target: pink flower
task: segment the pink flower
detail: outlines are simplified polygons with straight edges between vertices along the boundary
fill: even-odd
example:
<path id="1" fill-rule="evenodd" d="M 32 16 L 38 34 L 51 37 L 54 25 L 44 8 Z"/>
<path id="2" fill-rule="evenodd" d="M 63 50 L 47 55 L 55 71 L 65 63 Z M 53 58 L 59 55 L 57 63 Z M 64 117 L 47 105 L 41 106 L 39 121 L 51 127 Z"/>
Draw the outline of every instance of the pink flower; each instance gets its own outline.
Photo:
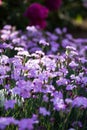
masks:
<path id="1" fill-rule="evenodd" d="M 53 11 L 54 10 L 60 9 L 58 8 L 61 6 L 62 0 L 45 0 L 46 5 L 49 9 Z"/>
<path id="2" fill-rule="evenodd" d="M 29 18 L 30 22 L 30 25 L 35 25 L 36 26 L 37 25 L 41 27 L 41 28 L 45 28 L 46 26 L 46 21 L 45 20 L 48 16 L 49 11 L 46 7 L 41 5 L 42 4 L 34 3 L 30 5 L 25 12 L 24 15 L 25 16 L 28 18 Z"/>
<path id="3" fill-rule="evenodd" d="M 0 0 L 0 7 L 2 4 L 2 0 Z"/>

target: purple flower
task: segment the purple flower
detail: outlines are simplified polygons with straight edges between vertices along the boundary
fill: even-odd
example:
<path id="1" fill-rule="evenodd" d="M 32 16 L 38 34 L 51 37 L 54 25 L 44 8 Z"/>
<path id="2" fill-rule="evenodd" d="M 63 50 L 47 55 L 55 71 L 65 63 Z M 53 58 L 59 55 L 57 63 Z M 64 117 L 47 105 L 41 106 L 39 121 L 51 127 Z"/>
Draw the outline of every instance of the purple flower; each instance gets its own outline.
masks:
<path id="1" fill-rule="evenodd" d="M 64 78 L 60 78 L 60 79 L 56 81 L 56 82 L 58 86 L 63 85 L 67 85 L 68 84 L 68 80 Z"/>
<path id="2" fill-rule="evenodd" d="M 16 102 L 15 100 L 7 100 L 6 102 L 5 100 L 4 106 L 6 110 L 10 108 L 13 109 Z"/>
<path id="3" fill-rule="evenodd" d="M 76 127 L 77 126 L 81 128 L 82 127 L 82 123 L 79 121 L 74 121 L 72 124 L 73 127 Z"/>
<path id="4" fill-rule="evenodd" d="M 48 98 L 47 95 L 43 95 L 43 101 L 48 102 Z"/>
<path id="5" fill-rule="evenodd" d="M 49 9 L 53 11 L 54 10 L 60 9 L 58 8 L 61 6 L 62 2 L 62 0 L 53 0 L 55 1 L 51 0 L 45 0 L 46 5 Z"/>
<path id="6" fill-rule="evenodd" d="M 73 100 L 72 105 L 74 107 L 76 107 L 74 106 L 79 107 L 83 106 L 83 108 L 87 108 L 87 98 L 83 97 L 77 97 Z"/>
<path id="7" fill-rule="evenodd" d="M 39 42 L 39 44 L 43 45 L 44 46 L 49 46 L 49 43 L 47 42 L 43 39 L 42 38 Z"/>
<path id="8" fill-rule="evenodd" d="M 51 101 L 52 101 L 54 106 L 54 110 L 59 110 L 57 111 L 61 110 L 64 110 L 66 107 L 64 103 L 63 96 L 61 92 L 57 93 L 59 92 L 55 92 L 54 94 L 54 98 L 51 99 Z"/>
<path id="9" fill-rule="evenodd" d="M 65 101 L 67 104 L 71 104 L 72 103 L 72 99 L 68 98 L 66 98 Z"/>
<path id="10" fill-rule="evenodd" d="M 58 98 L 54 98 L 53 101 L 54 109 L 59 111 L 60 110 L 64 110 L 66 106 L 65 105 L 63 99 L 61 99 L 57 97 Z"/>
<path id="11" fill-rule="evenodd" d="M 32 118 L 22 119 L 20 120 L 18 126 L 19 126 L 19 130 L 27 130 L 25 129 L 29 130 L 33 130 L 34 126 L 33 125 L 38 123 L 37 116 L 34 114 Z"/>
<path id="12" fill-rule="evenodd" d="M 11 124 L 15 124 L 16 126 L 18 123 L 19 122 L 12 117 L 0 117 L 0 130 L 6 129 L 5 128 L 5 127 Z"/>
<path id="13" fill-rule="evenodd" d="M 47 18 L 49 11 L 46 7 L 41 5 L 37 3 L 34 3 L 30 5 L 25 12 L 24 16 L 25 15 L 28 19 L 29 17 L 30 23 L 30 25 L 37 25 L 41 27 L 41 28 L 45 28 L 46 24 L 45 18 L 46 19 Z"/>
<path id="14" fill-rule="evenodd" d="M 6 30 L 11 30 L 12 28 L 12 26 L 10 25 L 6 25 L 2 28 Z"/>
<path id="15" fill-rule="evenodd" d="M 5 64 L 9 63 L 9 59 L 6 55 L 2 55 L 1 57 L 0 55 L 0 64 Z"/>
<path id="16" fill-rule="evenodd" d="M 76 63 L 75 62 L 75 61 L 71 61 L 69 64 L 69 65 L 71 68 L 75 68 L 79 65 Z"/>
<path id="17" fill-rule="evenodd" d="M 76 85 L 69 84 L 68 86 L 67 84 L 66 90 L 74 90 L 72 89 L 76 88 L 78 87 Z"/>
<path id="18" fill-rule="evenodd" d="M 43 107 L 40 107 L 39 109 L 39 113 L 43 115 L 44 116 L 48 115 L 49 117 L 50 113 L 50 112 L 45 109 L 47 108 Z"/>

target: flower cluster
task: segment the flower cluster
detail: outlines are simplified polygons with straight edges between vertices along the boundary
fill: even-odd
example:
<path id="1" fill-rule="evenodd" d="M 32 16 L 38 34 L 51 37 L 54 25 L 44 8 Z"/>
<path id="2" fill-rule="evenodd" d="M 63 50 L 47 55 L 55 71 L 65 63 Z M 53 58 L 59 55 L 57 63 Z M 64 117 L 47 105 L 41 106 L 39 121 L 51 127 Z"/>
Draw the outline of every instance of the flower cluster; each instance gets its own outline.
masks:
<path id="1" fill-rule="evenodd" d="M 87 61 L 86 56 L 82 55 L 80 50 L 80 46 L 82 46 L 83 41 L 85 46 L 87 39 L 75 39 L 70 36 L 72 35 L 66 34 L 65 28 L 61 30 L 57 28 L 53 34 L 49 32 L 42 32 L 34 27 L 28 27 L 26 32 L 17 31 L 12 27 L 7 25 L 0 31 L 1 35 L 0 52 L 0 105 L 1 112 L 0 119 L 0 129 L 3 130 L 6 128 L 7 130 L 12 129 L 26 130 L 26 129 L 30 130 L 37 129 L 64 129 L 62 130 L 69 129 L 80 129 L 80 127 L 83 127 L 83 130 L 86 126 L 86 121 L 82 118 L 86 119 L 87 99 Z M 76 42 L 81 42 L 77 46 Z M 63 54 L 60 50 L 64 49 Z M 60 41 L 60 37 L 62 38 Z"/>

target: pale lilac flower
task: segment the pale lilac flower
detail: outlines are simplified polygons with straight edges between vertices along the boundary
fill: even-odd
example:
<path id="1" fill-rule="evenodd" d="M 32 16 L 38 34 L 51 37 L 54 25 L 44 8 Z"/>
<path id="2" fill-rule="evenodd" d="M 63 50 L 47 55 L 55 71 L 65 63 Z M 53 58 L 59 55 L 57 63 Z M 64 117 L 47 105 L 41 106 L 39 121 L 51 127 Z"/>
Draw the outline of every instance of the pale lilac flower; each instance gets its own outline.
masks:
<path id="1" fill-rule="evenodd" d="M 67 130 L 76 130 L 74 128 L 70 128 Z"/>
<path id="2" fill-rule="evenodd" d="M 7 100 L 6 102 L 5 100 L 4 106 L 6 110 L 10 108 L 13 109 L 16 102 L 15 100 Z"/>
<path id="3" fill-rule="evenodd" d="M 19 130 L 24 130 L 28 129 L 29 130 L 33 130 L 34 128 L 34 124 L 36 124 L 40 121 L 38 121 L 36 116 L 34 114 L 32 118 L 21 119 L 19 122 L 18 127 L 19 125 Z"/>
<path id="4" fill-rule="evenodd" d="M 49 43 L 47 42 L 43 39 L 42 38 L 39 42 L 39 44 L 46 46 L 49 46 Z"/>
<path id="5" fill-rule="evenodd" d="M 43 83 L 40 79 L 36 78 L 33 80 L 34 87 L 33 90 L 35 92 L 42 92 L 42 87 Z"/>
<path id="6" fill-rule="evenodd" d="M 54 110 L 59 110 L 57 111 L 63 110 L 67 107 L 65 105 L 63 99 L 61 99 L 57 97 L 57 98 L 52 99 L 54 107 Z"/>
<path id="7" fill-rule="evenodd" d="M 68 84 L 70 85 L 67 85 L 66 90 L 74 90 L 72 89 L 77 88 L 77 86 L 72 84 Z"/>
<path id="8" fill-rule="evenodd" d="M 0 129 L 3 130 L 7 127 L 6 126 L 10 125 L 11 124 L 17 125 L 18 123 L 19 122 L 12 117 L 0 117 Z"/>
<path id="9" fill-rule="evenodd" d="M 50 112 L 45 109 L 47 108 L 43 107 L 40 107 L 39 109 L 39 113 L 43 115 L 43 116 L 47 116 L 48 115 L 49 117 L 50 113 Z"/>
<path id="10" fill-rule="evenodd" d="M 10 25 L 6 25 L 2 28 L 6 30 L 11 30 L 12 28 L 12 26 Z"/>
<path id="11" fill-rule="evenodd" d="M 0 58 L 0 64 L 5 64 L 9 63 L 9 58 L 5 55 L 1 55 Z"/>
<path id="12" fill-rule="evenodd" d="M 19 31 L 13 31 L 15 32 L 11 32 L 10 37 L 11 40 L 17 38 L 17 37 L 19 33 Z"/>
<path id="13" fill-rule="evenodd" d="M 61 77 L 60 79 L 56 81 L 56 82 L 58 86 L 63 85 L 67 85 L 68 84 L 68 80 L 64 78 Z"/>
<path id="14" fill-rule="evenodd" d="M 27 26 L 26 29 L 28 31 L 37 33 L 36 32 L 38 31 L 35 26 Z"/>
<path id="15" fill-rule="evenodd" d="M 82 105 L 83 108 L 87 108 L 87 98 L 85 97 L 77 97 L 73 100 L 72 105 L 74 107 L 81 107 Z"/>
<path id="16" fill-rule="evenodd" d="M 11 73 L 11 78 L 15 80 L 16 80 L 20 79 L 21 69 L 22 68 L 15 68 L 12 74 Z"/>
<path id="17" fill-rule="evenodd" d="M 69 65 L 71 68 L 75 68 L 78 67 L 78 64 L 74 62 L 76 61 L 71 61 L 69 64 Z"/>
<path id="18" fill-rule="evenodd" d="M 54 110 L 61 111 L 59 110 L 63 110 L 67 107 L 66 106 L 65 104 L 62 96 L 63 96 L 61 92 L 58 93 L 57 91 L 55 94 L 54 92 L 54 98 L 51 99 L 51 102 L 53 102 Z"/>
<path id="19" fill-rule="evenodd" d="M 4 42 L 1 46 L 0 44 L 0 48 L 7 49 L 13 49 L 14 48 L 13 45 L 5 43 Z"/>
<path id="20" fill-rule="evenodd" d="M 17 87 L 15 87 L 12 89 L 12 93 L 16 95 L 20 95 L 21 93 L 21 88 Z"/>
<path id="21" fill-rule="evenodd" d="M 48 98 L 47 95 L 43 95 L 43 101 L 48 102 Z"/>
<path id="22" fill-rule="evenodd" d="M 81 82 L 85 85 L 87 85 L 87 75 L 86 77 L 82 77 L 82 78 Z"/>
<path id="23" fill-rule="evenodd" d="M 42 89 L 42 92 L 47 93 L 53 93 L 53 92 L 55 89 L 53 85 L 47 85 L 43 86 L 46 87 Z"/>
<path id="24" fill-rule="evenodd" d="M 56 28 L 55 31 L 57 34 L 61 35 L 62 34 L 62 30 L 60 28 Z"/>
<path id="25" fill-rule="evenodd" d="M 65 101 L 67 104 L 71 104 L 73 100 L 69 98 L 66 98 Z"/>
<path id="26" fill-rule="evenodd" d="M 17 54 L 17 55 L 28 56 L 29 56 L 29 55 L 28 51 L 24 50 L 23 51 L 19 51 Z"/>

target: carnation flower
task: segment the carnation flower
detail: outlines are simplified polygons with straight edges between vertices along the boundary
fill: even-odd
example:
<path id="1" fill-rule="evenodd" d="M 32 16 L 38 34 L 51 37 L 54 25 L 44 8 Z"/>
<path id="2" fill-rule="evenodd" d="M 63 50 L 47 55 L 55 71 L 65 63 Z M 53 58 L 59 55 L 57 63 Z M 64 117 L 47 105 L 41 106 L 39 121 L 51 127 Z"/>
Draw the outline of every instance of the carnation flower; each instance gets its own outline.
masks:
<path id="1" fill-rule="evenodd" d="M 29 18 L 30 22 L 30 25 L 35 25 L 36 26 L 37 25 L 41 27 L 41 28 L 45 28 L 46 24 L 45 18 L 46 19 L 47 18 L 49 11 L 46 7 L 41 5 L 37 3 L 34 3 L 30 5 L 25 12 L 24 15 L 25 16 L 28 18 Z"/>

